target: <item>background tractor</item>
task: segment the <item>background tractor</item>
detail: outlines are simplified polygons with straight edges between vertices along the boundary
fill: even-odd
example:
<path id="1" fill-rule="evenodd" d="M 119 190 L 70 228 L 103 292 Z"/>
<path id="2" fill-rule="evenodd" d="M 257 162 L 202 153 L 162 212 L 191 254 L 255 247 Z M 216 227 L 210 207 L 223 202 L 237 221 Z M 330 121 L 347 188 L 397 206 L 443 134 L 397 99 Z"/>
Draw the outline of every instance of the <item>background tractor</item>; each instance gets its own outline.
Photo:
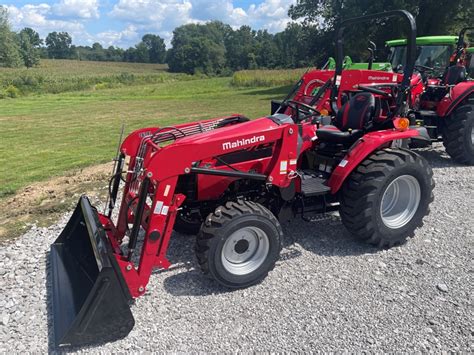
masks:
<path id="1" fill-rule="evenodd" d="M 416 30 L 414 18 L 406 11 L 391 11 L 342 21 L 337 37 L 338 48 L 330 100 L 337 112 L 332 119 L 294 95 L 302 85 L 301 81 L 273 115 L 251 121 L 239 115 L 163 127 L 147 127 L 133 132 L 121 143 L 113 175 L 110 180 L 110 197 L 107 210 L 100 214 L 83 195 L 65 229 L 51 247 L 53 314 L 55 341 L 57 345 L 81 345 L 114 340 L 126 336 L 135 324 L 128 303 L 146 293 L 146 287 L 154 268 L 166 269 L 172 264 L 166 256 L 173 229 L 197 232 L 195 249 L 198 262 L 203 272 L 225 287 L 240 288 L 251 286 L 263 280 L 276 264 L 282 245 L 283 231 L 280 223 L 300 217 L 308 222 L 331 211 L 339 211 L 343 223 L 355 237 L 381 247 L 388 247 L 405 242 L 422 223 L 432 201 L 434 184 L 431 169 L 425 160 L 414 152 L 400 147 L 406 139 L 426 139 L 426 128 L 409 128 L 405 117 L 414 60 Z M 393 16 L 404 17 L 409 31 L 405 72 L 394 88 L 398 96 L 385 95 L 385 91 L 362 87 L 337 110 L 338 90 L 346 84 L 341 78 L 343 52 L 342 41 L 345 28 L 355 23 Z M 119 200 L 118 218 L 112 214 Z"/>
<path id="2" fill-rule="evenodd" d="M 465 164 L 474 164 L 474 81 L 468 74 L 474 70 L 473 47 L 468 47 L 464 37 L 471 27 L 462 29 L 458 36 L 433 36 L 416 38 L 414 69 L 404 67 L 408 50 L 406 39 L 402 39 L 387 41 L 387 45 L 390 49 L 390 65 L 385 66 L 381 62 L 369 69 L 371 62 L 350 64 L 348 57 L 344 57 L 337 93 L 337 99 L 331 100 L 331 94 L 335 86 L 333 80 L 335 64 L 328 63 L 327 69 L 309 71 L 302 78 L 296 89 L 291 93 L 294 99 L 316 107 L 324 112 L 334 115 L 350 97 L 359 92 L 370 90 L 379 98 L 383 96 L 385 100 L 378 100 L 378 108 L 383 111 L 392 110 L 397 92 L 403 78 L 402 74 L 408 70 L 413 72 L 410 82 L 410 93 L 405 104 L 407 107 L 406 114 L 412 126 L 421 126 L 426 127 L 430 140 L 415 140 L 409 144 L 413 148 L 429 146 L 433 142 L 442 141 L 448 154 L 457 162 Z M 272 102 L 272 113 L 279 109 L 279 102 Z"/>
<path id="3" fill-rule="evenodd" d="M 418 80 L 414 79 L 414 87 L 413 92 L 416 92 L 410 104 L 412 110 L 409 116 L 412 124 L 425 126 L 428 130 L 432 141 L 442 141 L 448 154 L 457 162 L 465 164 L 474 164 L 474 81 L 468 77 L 473 68 L 471 67 L 472 53 L 465 40 L 466 33 L 474 27 L 469 27 L 461 30 L 458 36 L 443 36 L 423 37 L 417 38 L 418 52 L 415 68 L 418 72 Z M 402 61 L 406 51 L 403 40 L 396 40 L 386 42 L 391 49 L 391 62 L 396 71 L 403 71 Z M 414 146 L 418 146 L 415 142 Z"/>

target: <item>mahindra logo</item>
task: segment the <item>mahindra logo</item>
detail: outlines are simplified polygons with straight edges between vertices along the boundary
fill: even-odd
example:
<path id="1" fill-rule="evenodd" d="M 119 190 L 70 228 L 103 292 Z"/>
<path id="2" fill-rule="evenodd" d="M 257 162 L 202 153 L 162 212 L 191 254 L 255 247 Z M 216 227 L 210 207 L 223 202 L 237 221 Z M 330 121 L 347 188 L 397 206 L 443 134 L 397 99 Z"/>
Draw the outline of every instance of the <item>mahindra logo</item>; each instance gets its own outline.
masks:
<path id="1" fill-rule="evenodd" d="M 222 143 L 222 149 L 225 150 L 241 147 L 252 144 L 265 141 L 265 137 L 266 136 L 263 135 L 259 136 L 254 136 L 251 138 L 242 139 L 233 141 L 226 142 Z"/>
<path id="2" fill-rule="evenodd" d="M 378 76 L 368 76 L 368 79 L 371 80 L 390 80 L 390 77 Z"/>

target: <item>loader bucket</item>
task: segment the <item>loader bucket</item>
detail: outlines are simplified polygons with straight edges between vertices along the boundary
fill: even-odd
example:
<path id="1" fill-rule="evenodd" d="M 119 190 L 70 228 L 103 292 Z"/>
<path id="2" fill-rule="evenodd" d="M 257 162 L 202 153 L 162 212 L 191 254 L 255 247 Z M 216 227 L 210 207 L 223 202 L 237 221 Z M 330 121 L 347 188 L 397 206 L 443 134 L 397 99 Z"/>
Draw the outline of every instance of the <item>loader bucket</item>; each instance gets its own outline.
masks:
<path id="1" fill-rule="evenodd" d="M 111 247 L 96 211 L 85 196 L 82 196 L 71 218 L 63 231 L 51 247 L 52 306 L 53 314 L 54 339 L 56 346 L 76 346 L 89 345 L 116 340 L 124 337 L 130 332 L 134 325 L 134 320 L 129 305 L 132 299 Z"/>

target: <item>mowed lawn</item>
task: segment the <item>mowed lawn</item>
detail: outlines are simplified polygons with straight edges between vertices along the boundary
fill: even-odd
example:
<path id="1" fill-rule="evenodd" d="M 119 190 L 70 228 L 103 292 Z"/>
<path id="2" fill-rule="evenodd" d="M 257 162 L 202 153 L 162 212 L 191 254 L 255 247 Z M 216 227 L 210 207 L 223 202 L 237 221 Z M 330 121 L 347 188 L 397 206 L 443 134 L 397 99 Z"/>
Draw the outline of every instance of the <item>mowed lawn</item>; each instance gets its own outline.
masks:
<path id="1" fill-rule="evenodd" d="M 109 161 L 114 157 L 122 123 L 124 123 L 126 134 L 139 127 L 153 126 L 162 126 L 185 121 L 191 121 L 237 113 L 241 113 L 253 118 L 269 114 L 271 99 L 283 97 L 289 88 L 285 87 L 267 88 L 249 88 L 241 89 L 231 86 L 231 78 L 213 78 L 187 81 L 179 81 L 92 91 L 94 90 L 56 94 L 52 94 L 0 100 L 0 197 L 8 195 L 29 184 L 63 174 L 72 169 Z"/>

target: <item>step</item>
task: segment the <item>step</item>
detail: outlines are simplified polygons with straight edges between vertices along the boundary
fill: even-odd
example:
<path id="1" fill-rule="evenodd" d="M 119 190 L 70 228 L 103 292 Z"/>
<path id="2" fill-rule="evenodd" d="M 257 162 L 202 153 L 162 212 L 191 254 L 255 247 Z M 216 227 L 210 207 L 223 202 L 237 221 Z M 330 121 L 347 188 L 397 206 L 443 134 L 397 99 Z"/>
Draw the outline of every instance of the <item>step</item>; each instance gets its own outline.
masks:
<path id="1" fill-rule="evenodd" d="M 332 189 L 326 185 L 325 186 L 326 180 L 321 178 L 315 177 L 309 177 L 303 176 L 301 181 L 301 185 L 302 193 L 305 197 L 309 197 L 321 195 L 328 193 Z"/>

